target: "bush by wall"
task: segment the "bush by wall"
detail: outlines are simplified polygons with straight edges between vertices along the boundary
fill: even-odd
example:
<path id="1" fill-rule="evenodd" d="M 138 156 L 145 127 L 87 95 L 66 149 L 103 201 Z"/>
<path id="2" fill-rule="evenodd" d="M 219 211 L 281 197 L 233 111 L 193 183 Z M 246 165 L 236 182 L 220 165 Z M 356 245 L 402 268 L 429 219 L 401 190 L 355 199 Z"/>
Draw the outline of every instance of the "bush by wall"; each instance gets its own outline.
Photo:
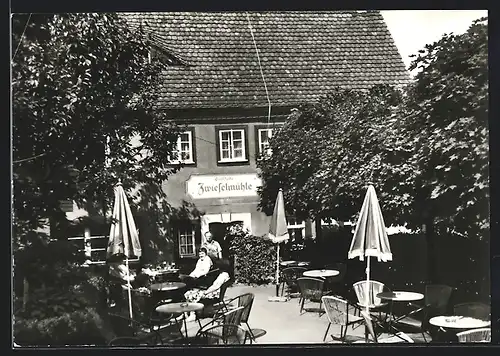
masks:
<path id="1" fill-rule="evenodd" d="M 228 232 L 231 234 L 230 253 L 234 256 L 235 262 L 234 267 L 235 281 L 239 283 L 250 284 L 266 284 L 274 281 L 276 258 L 276 246 L 270 241 L 262 237 L 251 235 L 246 231 L 238 227 L 234 227 Z"/>

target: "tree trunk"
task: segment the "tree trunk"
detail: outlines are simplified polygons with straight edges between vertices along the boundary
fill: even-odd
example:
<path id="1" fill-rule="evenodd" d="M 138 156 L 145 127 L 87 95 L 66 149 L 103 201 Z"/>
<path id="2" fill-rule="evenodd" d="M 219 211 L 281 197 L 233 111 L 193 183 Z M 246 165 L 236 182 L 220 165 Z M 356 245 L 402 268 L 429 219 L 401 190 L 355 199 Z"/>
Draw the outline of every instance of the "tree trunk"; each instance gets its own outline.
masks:
<path id="1" fill-rule="evenodd" d="M 437 246 L 437 236 L 435 232 L 434 219 L 433 215 L 429 214 L 425 219 L 423 228 L 425 236 L 427 249 L 427 275 L 428 283 L 432 284 L 439 283 L 437 264 L 436 252 Z"/>

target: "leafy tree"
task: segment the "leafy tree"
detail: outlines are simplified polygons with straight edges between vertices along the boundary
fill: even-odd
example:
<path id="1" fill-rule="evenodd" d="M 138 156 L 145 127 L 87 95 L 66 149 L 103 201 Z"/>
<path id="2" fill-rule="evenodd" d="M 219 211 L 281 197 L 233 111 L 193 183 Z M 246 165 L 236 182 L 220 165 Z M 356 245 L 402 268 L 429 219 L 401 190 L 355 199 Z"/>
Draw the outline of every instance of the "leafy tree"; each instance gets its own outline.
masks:
<path id="1" fill-rule="evenodd" d="M 489 213 L 488 209 L 489 193 L 488 97 L 488 36 L 487 17 L 473 22 L 468 31 L 461 35 L 446 34 L 438 41 L 425 47 L 411 65 L 410 70 L 419 68 L 420 72 L 416 75 L 414 84 L 409 89 L 405 109 L 405 119 L 401 128 L 408 145 L 413 146 L 410 162 L 415 168 L 415 200 L 408 211 L 417 219 L 415 223 L 424 225 L 428 243 L 429 253 L 433 254 L 435 238 L 440 234 L 452 232 L 470 238 L 489 239 Z M 434 264 L 429 265 L 431 278 L 435 278 L 437 270 Z"/>
<path id="2" fill-rule="evenodd" d="M 365 191 L 364 187 L 369 181 L 386 185 L 392 184 L 382 179 L 388 161 L 395 160 L 392 147 L 386 146 L 387 121 L 393 118 L 402 99 L 401 92 L 389 86 L 377 86 L 368 91 L 356 91 L 337 88 L 322 98 L 316 103 L 302 105 L 291 114 L 284 126 L 277 131 L 270 143 L 272 155 L 262 158 L 258 163 L 263 184 L 260 191 L 261 197 L 260 207 L 268 213 L 272 212 L 277 190 L 281 186 L 284 190 L 284 196 L 289 213 L 303 219 L 308 217 L 317 218 L 332 218 L 350 220 L 359 210 Z"/>
<path id="3" fill-rule="evenodd" d="M 13 31 L 12 53 L 14 211 L 16 222 L 23 222 L 27 230 L 39 227 L 41 219 L 49 217 L 58 220 L 64 220 L 59 201 L 70 199 L 80 204 L 96 201 L 103 210 L 110 206 L 114 183 L 120 178 L 127 189 L 141 185 L 159 185 L 177 168 L 170 166 L 167 157 L 176 141 L 177 127 L 155 106 L 158 93 L 157 87 L 162 79 L 162 63 L 148 61 L 149 44 L 141 29 L 133 31 L 115 14 L 51 14 L 14 15 L 12 19 Z M 139 145 L 130 145 L 131 139 L 140 136 Z M 105 162 L 105 151 L 107 140 L 109 151 Z M 105 204 L 100 204 L 104 197 Z"/>

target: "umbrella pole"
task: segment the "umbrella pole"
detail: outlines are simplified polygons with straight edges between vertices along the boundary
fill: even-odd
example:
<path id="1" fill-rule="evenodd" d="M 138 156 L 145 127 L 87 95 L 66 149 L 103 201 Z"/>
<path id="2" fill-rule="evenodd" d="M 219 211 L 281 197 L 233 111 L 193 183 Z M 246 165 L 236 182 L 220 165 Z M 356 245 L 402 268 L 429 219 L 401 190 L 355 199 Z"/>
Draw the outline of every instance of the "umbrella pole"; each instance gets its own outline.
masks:
<path id="1" fill-rule="evenodd" d="M 369 306 L 371 298 L 370 278 L 370 256 L 367 256 L 366 280 L 366 294 L 365 298 L 366 306 L 366 312 L 368 317 L 370 317 Z M 365 342 L 368 342 L 368 329 L 366 325 L 365 326 Z"/>
<path id="2" fill-rule="evenodd" d="M 131 296 L 131 287 L 130 280 L 129 261 L 127 256 L 126 258 L 127 276 L 127 287 L 128 295 L 129 307 L 129 311 L 130 319 L 133 319 L 132 303 Z"/>
<path id="3" fill-rule="evenodd" d="M 277 243 L 277 254 L 276 271 L 276 296 L 279 297 L 279 257 L 280 245 L 281 244 Z"/>

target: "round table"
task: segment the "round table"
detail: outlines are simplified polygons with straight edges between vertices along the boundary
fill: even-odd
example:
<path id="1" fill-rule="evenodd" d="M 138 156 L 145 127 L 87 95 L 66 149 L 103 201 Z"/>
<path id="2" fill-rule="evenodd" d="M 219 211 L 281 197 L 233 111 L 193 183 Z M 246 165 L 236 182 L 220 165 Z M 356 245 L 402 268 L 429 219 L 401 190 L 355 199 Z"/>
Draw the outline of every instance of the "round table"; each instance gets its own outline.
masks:
<path id="1" fill-rule="evenodd" d="M 336 270 L 328 270 L 325 269 L 321 270 L 313 270 L 307 271 L 303 273 L 303 276 L 307 277 L 326 278 L 336 276 L 340 274 L 340 272 Z"/>
<path id="2" fill-rule="evenodd" d="M 451 329 L 466 330 L 480 328 L 484 328 L 490 326 L 491 322 L 470 317 L 456 316 L 437 316 L 430 319 L 429 323 L 435 326 L 440 327 L 444 329 Z"/>
<path id="3" fill-rule="evenodd" d="M 156 283 L 151 285 L 151 290 L 155 292 L 175 291 L 186 287 L 186 284 L 182 282 L 164 282 L 162 283 Z"/>
<path id="4" fill-rule="evenodd" d="M 424 299 L 424 295 L 420 293 L 413 292 L 399 291 L 394 291 L 392 292 L 386 292 L 378 293 L 376 296 L 377 298 L 394 302 L 409 302 L 416 301 Z"/>
<path id="5" fill-rule="evenodd" d="M 154 310 L 159 313 L 173 314 L 182 313 L 183 317 L 185 333 L 185 336 L 187 339 L 188 335 L 186 317 L 186 313 L 190 312 L 194 312 L 204 309 L 204 305 L 201 303 L 194 303 L 181 302 L 177 303 L 173 303 L 165 304 L 159 306 Z"/>

